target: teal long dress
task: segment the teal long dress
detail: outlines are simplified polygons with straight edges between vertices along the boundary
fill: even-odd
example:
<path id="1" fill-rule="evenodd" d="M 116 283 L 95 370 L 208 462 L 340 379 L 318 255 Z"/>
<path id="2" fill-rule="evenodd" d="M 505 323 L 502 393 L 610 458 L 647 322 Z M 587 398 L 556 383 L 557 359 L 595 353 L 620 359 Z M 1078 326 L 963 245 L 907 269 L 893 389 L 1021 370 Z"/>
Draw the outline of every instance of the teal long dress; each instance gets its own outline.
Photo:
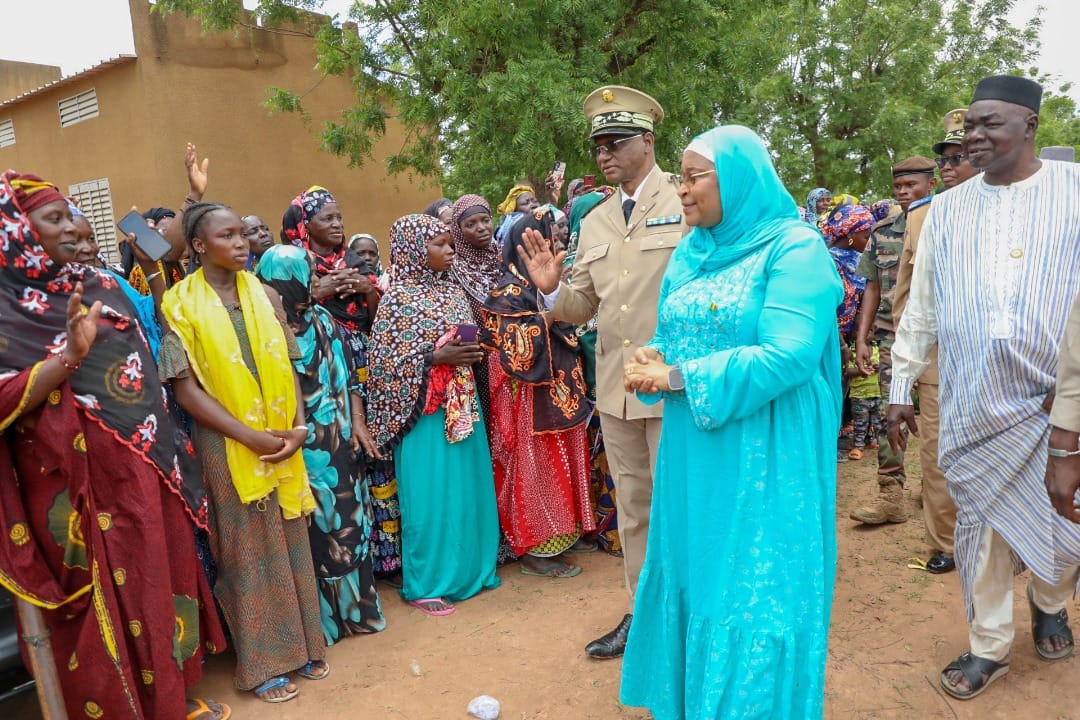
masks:
<path id="1" fill-rule="evenodd" d="M 623 668 L 621 700 L 628 705 L 649 707 L 656 720 L 712 720 L 722 718 L 812 719 L 822 717 L 827 637 L 836 559 L 834 454 L 840 407 L 839 351 L 834 315 L 841 296 L 836 272 L 820 239 L 809 234 L 775 241 L 720 269 L 702 272 L 661 297 L 654 347 L 684 374 L 685 392 L 664 393 L 665 411 L 654 483 L 650 531 Z"/>
<path id="2" fill-rule="evenodd" d="M 403 581 L 401 596 L 407 601 L 441 597 L 452 602 L 464 601 L 483 590 L 497 588 L 501 582 L 495 571 L 499 542 L 499 525 L 492 466 L 483 420 L 474 423 L 472 435 L 459 442 L 449 444 L 445 435 L 443 411 L 422 415 L 394 451 L 394 456 L 401 513 Z"/>
<path id="3" fill-rule="evenodd" d="M 839 276 L 819 236 L 797 219 L 795 204 L 775 173 L 765 143 L 746 127 L 721 126 L 695 139 L 687 150 L 715 164 L 717 179 L 705 176 L 703 188 L 718 187 L 725 216 L 714 227 L 697 227 L 675 248 L 661 287 L 656 336 L 650 344 L 683 373 L 686 391 L 664 393 L 664 421 L 653 484 L 649 539 L 623 664 L 621 699 L 624 704 L 648 707 L 656 720 L 784 719 L 805 720 L 823 717 L 828 619 L 836 567 L 836 437 L 840 422 L 840 353 L 835 310 L 843 296 Z"/>

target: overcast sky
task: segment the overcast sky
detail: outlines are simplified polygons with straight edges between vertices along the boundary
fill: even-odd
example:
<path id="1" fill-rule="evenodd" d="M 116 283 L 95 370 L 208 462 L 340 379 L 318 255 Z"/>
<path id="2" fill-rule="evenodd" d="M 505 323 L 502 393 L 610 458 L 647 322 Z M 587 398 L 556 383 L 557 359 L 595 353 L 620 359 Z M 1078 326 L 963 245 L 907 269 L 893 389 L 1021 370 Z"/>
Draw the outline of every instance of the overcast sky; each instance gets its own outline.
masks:
<path id="1" fill-rule="evenodd" d="M 0 45 L 0 58 L 57 65 L 61 67 L 65 75 L 85 69 L 109 57 L 133 51 L 127 0 L 32 0 L 28 2 L 2 0 L 5 4 L 3 41 Z M 1080 102 L 1080 62 L 1075 61 L 1076 51 L 1071 45 L 1075 41 L 1076 29 L 1080 27 L 1080 0 L 1018 0 L 1011 19 L 1019 25 L 1034 15 L 1038 6 L 1044 6 L 1041 55 L 1037 64 L 1039 68 L 1073 84 L 1070 94 Z M 330 12 L 346 13 L 351 0 L 327 0 L 324 7 Z"/>

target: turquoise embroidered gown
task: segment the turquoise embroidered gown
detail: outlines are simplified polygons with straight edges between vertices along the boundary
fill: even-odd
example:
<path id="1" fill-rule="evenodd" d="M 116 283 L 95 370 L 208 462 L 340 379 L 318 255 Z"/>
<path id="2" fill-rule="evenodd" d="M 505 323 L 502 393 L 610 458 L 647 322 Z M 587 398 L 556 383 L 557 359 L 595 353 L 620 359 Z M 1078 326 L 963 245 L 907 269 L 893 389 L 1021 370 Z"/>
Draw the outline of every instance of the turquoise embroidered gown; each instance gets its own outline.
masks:
<path id="1" fill-rule="evenodd" d="M 843 291 L 821 239 L 805 235 L 781 238 L 718 270 L 701 272 L 661 297 L 653 346 L 682 371 L 686 392 L 664 393 L 665 411 L 654 485 L 649 538 L 623 670 L 621 702 L 649 708 L 657 720 L 710 720 L 724 718 L 810 719 L 822 717 L 827 637 L 836 559 L 835 524 L 835 440 L 840 420 L 840 355 L 834 315 Z"/>

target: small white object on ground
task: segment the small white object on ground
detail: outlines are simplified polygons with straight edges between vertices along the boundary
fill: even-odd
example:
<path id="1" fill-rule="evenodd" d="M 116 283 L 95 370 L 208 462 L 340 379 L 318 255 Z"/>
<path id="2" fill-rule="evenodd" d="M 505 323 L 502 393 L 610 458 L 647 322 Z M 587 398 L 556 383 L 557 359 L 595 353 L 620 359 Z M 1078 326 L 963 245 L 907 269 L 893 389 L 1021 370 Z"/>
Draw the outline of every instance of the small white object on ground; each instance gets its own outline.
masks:
<path id="1" fill-rule="evenodd" d="M 467 707 L 468 714 L 481 720 L 495 720 L 500 716 L 501 707 L 498 700 L 488 695 L 481 695 L 471 700 Z"/>
<path id="2" fill-rule="evenodd" d="M 412 660 L 409 665 L 410 670 L 411 674 L 415 677 L 422 677 L 422 672 L 421 668 L 419 664 L 416 660 Z"/>

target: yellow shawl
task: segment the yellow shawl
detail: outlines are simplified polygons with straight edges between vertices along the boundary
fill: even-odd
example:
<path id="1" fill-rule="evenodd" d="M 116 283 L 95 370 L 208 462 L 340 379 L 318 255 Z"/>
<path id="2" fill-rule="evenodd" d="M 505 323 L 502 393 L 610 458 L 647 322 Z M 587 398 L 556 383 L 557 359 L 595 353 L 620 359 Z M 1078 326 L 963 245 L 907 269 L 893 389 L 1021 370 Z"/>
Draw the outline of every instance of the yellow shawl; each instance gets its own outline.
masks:
<path id="1" fill-rule="evenodd" d="M 167 291 L 162 299 L 162 309 L 172 329 L 178 335 L 189 358 L 192 370 L 205 391 L 235 417 L 250 428 L 284 430 L 295 425 L 297 401 L 292 367 L 283 330 L 272 305 L 257 279 L 248 272 L 237 273 L 237 289 L 258 374 L 258 382 L 244 362 L 238 337 L 224 305 L 199 269 Z M 288 520 L 313 511 L 314 503 L 301 451 L 281 463 L 269 464 L 240 442 L 225 437 L 227 461 L 234 485 L 242 502 L 247 503 L 264 498 L 276 489 L 283 516 Z"/>

